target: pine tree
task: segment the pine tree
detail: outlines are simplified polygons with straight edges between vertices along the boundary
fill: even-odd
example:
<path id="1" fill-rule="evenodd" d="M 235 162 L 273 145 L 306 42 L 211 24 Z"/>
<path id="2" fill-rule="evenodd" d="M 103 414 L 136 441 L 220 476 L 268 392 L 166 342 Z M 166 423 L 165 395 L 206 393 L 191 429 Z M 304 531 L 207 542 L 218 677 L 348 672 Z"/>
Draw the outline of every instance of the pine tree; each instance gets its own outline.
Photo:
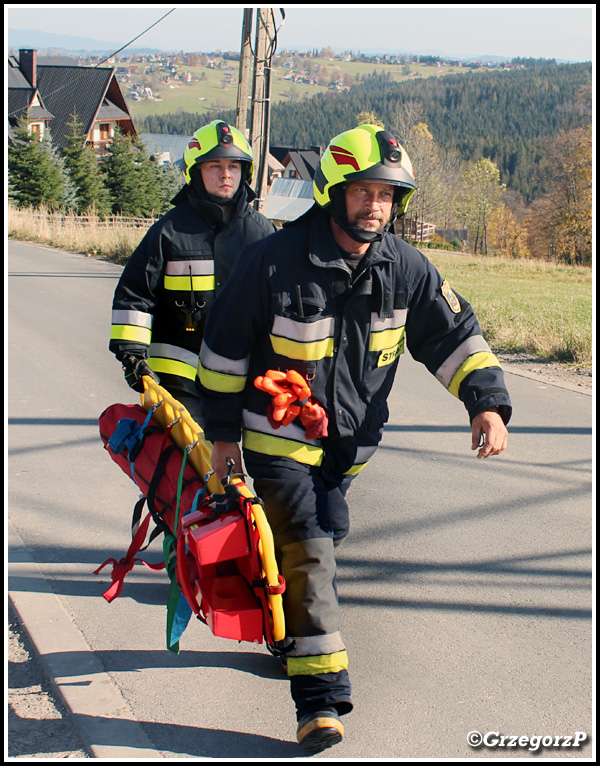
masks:
<path id="1" fill-rule="evenodd" d="M 85 138 L 82 125 L 75 111 L 72 116 L 72 121 L 66 125 L 71 131 L 66 149 L 62 152 L 70 178 L 75 188 L 75 198 L 73 207 L 77 213 L 83 213 L 93 210 L 100 215 L 106 215 L 110 210 L 110 199 L 102 178 L 97 160 L 93 150 L 84 144 Z"/>
<path id="2" fill-rule="evenodd" d="M 158 215 L 162 207 L 162 201 L 160 196 L 156 161 L 151 160 L 139 138 L 128 136 L 117 130 L 107 149 L 107 155 L 103 158 L 102 167 L 106 185 L 110 193 L 112 201 L 112 212 L 126 216 L 147 217 Z"/>
<path id="3" fill-rule="evenodd" d="M 130 214 L 148 217 L 159 217 L 164 203 L 160 188 L 160 167 L 156 158 L 148 154 L 139 136 L 133 136 L 131 142 L 138 185 L 143 192 L 142 203 L 138 208 L 138 212 Z"/>
<path id="4" fill-rule="evenodd" d="M 186 182 L 180 169 L 171 163 L 166 163 L 158 166 L 159 186 L 161 198 L 160 216 L 172 208 L 171 201 Z"/>
<path id="5" fill-rule="evenodd" d="M 51 209 L 59 209 L 68 204 L 71 190 L 61 159 L 53 152 L 49 132 L 42 141 L 29 134 L 23 123 L 14 129 L 14 140 L 8 147 L 9 198 L 18 205 L 24 207 L 37 207 L 44 205 Z"/>

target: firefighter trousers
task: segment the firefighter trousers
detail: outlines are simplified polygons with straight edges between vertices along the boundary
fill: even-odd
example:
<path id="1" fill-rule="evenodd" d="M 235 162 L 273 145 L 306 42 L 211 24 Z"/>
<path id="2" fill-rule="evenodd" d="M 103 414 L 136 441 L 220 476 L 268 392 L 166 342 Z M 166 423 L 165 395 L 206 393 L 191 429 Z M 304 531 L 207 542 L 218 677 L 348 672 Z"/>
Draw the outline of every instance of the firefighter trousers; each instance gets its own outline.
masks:
<path id="1" fill-rule="evenodd" d="M 349 532 L 349 514 L 345 496 L 353 476 L 324 476 L 320 467 L 305 465 L 286 458 L 273 458 L 245 449 L 244 460 L 247 470 L 254 482 L 254 490 L 265 504 L 265 512 L 272 529 L 279 569 L 286 581 L 283 603 L 286 623 L 287 669 L 298 718 L 325 706 L 334 706 L 341 715 L 350 712 L 352 706 L 347 654 L 340 632 L 340 611 L 337 598 L 335 549 Z"/>

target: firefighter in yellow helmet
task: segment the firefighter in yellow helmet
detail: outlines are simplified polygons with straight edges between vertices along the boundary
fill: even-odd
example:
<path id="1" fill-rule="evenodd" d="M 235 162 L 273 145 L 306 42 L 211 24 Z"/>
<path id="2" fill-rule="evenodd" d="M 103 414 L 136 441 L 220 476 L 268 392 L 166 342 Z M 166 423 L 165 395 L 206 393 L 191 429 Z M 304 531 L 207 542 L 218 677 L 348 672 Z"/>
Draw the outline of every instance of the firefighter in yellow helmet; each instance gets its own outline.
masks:
<path id="1" fill-rule="evenodd" d="M 215 297 L 226 282 L 237 258 L 246 246 L 272 233 L 275 226 L 248 204 L 256 197 L 249 185 L 253 175 L 253 160 L 251 148 L 241 132 L 224 122 L 216 120 L 194 132 L 184 154 L 184 173 L 186 184 L 171 202 L 175 206 L 152 226 L 127 263 L 115 291 L 112 309 L 112 328 L 109 348 L 122 364 L 127 382 L 136 391 L 143 391 L 141 379 L 145 373 L 154 377 L 200 421 L 202 416 L 195 405 L 194 384 L 204 324 Z"/>
<path id="2" fill-rule="evenodd" d="M 203 400 L 206 436 L 214 443 L 213 466 L 218 476 L 226 475 L 228 458 L 241 470 L 240 439 L 246 468 L 263 503 L 273 532 L 279 566 L 288 586 L 283 598 L 287 639 L 278 649 L 284 653 L 296 713 L 298 742 L 311 755 L 341 741 L 344 731 L 340 718 L 352 710 L 347 651 L 341 635 L 336 586 L 335 548 L 349 532 L 349 512 L 345 497 L 348 487 L 376 451 L 388 413 L 387 400 L 404 347 L 435 376 L 445 389 L 463 402 L 472 425 L 471 446 L 482 459 L 505 450 L 511 405 L 500 365 L 487 344 L 470 304 L 450 287 L 433 266 L 419 251 L 393 234 L 394 218 L 404 213 L 415 188 L 410 159 L 393 135 L 377 126 L 362 125 L 336 136 L 322 155 L 314 179 L 315 203 L 309 212 L 270 237 L 249 247 L 237 264 L 228 283 L 218 297 L 209 316 L 200 353 L 198 384 Z M 304 403 L 278 421 L 264 376 L 272 369 L 274 381 L 300 373 L 308 384 L 312 401 L 326 411 L 317 427 L 302 418 Z"/>

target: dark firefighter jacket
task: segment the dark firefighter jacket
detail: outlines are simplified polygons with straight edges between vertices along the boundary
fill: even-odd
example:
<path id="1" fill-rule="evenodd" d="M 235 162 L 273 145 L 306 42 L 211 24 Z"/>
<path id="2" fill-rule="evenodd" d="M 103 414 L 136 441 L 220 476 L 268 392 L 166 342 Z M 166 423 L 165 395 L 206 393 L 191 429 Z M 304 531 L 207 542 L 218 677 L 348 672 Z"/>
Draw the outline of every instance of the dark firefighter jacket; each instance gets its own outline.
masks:
<path id="1" fill-rule="evenodd" d="M 220 206 L 201 199 L 186 186 L 173 200 L 174 207 L 151 227 L 127 263 L 115 291 L 112 309 L 112 327 L 109 349 L 119 357 L 126 351 L 148 359 L 148 364 L 159 375 L 161 383 L 165 388 L 193 393 L 204 321 L 216 295 L 228 278 L 238 256 L 247 245 L 265 237 L 275 230 L 271 222 L 247 204 L 254 194 L 248 187 L 240 196 L 235 215 L 225 224 Z"/>
<path id="2" fill-rule="evenodd" d="M 218 296 L 206 326 L 198 371 L 198 384 L 205 412 L 207 439 L 238 442 L 242 428 L 244 448 L 274 457 L 281 456 L 311 465 L 320 465 L 324 448 L 334 440 L 355 440 L 354 458 L 343 473 L 356 474 L 375 450 L 388 415 L 387 400 L 405 341 L 412 356 L 427 367 L 447 390 L 463 402 L 471 419 L 479 412 L 496 405 L 506 423 L 512 410 L 500 366 L 483 337 L 472 306 L 456 293 L 419 251 L 390 233 L 371 246 L 353 274 L 333 238 L 327 213 L 316 208 L 264 241 L 252 245 L 236 265 L 225 290 Z M 253 379 L 271 369 L 286 371 L 293 368 L 307 376 L 315 399 L 326 408 L 329 418 L 329 436 L 322 440 L 308 441 L 298 419 L 288 427 L 270 428 L 266 415 L 271 396 L 254 388 Z"/>

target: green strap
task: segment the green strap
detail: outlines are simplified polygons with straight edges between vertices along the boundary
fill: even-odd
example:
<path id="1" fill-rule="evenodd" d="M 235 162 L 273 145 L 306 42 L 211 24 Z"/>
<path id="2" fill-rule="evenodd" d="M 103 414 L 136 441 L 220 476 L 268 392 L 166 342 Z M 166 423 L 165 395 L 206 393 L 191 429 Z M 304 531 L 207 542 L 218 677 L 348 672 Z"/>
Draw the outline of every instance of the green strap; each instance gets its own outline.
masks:
<path id="1" fill-rule="evenodd" d="M 176 549 L 177 535 L 179 520 L 184 471 L 189 451 L 185 449 L 177 486 L 176 514 L 173 529 L 173 534 L 165 536 L 163 543 L 163 555 L 168 576 L 170 580 L 170 587 L 167 608 L 167 618 L 166 633 L 167 649 L 179 655 L 179 641 L 172 642 L 172 631 L 180 595 L 180 590 L 176 576 L 176 566 L 177 562 Z"/>

